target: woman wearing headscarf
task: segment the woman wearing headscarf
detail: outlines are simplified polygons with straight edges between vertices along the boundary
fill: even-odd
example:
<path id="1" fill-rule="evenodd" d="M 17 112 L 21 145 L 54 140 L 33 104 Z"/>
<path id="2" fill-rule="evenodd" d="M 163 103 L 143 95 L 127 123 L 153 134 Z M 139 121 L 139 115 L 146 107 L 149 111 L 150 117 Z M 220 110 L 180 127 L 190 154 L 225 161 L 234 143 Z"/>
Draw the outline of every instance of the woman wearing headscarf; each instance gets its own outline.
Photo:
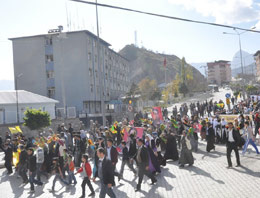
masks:
<path id="1" fill-rule="evenodd" d="M 194 162 L 194 159 L 192 154 L 192 150 L 191 146 L 190 141 L 186 134 L 186 131 L 183 131 L 183 134 L 181 138 L 181 148 L 182 146 L 181 151 L 180 158 L 179 160 L 180 168 L 183 168 L 185 164 L 189 164 L 189 166 L 192 166 Z"/>
<path id="2" fill-rule="evenodd" d="M 164 157 L 165 160 L 172 159 L 174 161 L 178 160 L 179 158 L 177 147 L 177 145 L 175 135 L 174 133 L 170 133 L 169 135 L 168 133 L 167 139 L 166 148 L 165 152 Z"/>
<path id="3" fill-rule="evenodd" d="M 207 146 L 206 148 L 207 152 L 209 152 L 213 149 L 215 149 L 215 144 L 214 146 L 215 138 L 215 133 L 212 125 L 209 121 L 207 124 L 207 134 L 206 138 L 207 142 Z"/>
<path id="4" fill-rule="evenodd" d="M 164 166 L 166 165 L 166 161 L 162 155 L 161 152 L 162 150 L 161 145 L 162 141 L 160 137 L 158 137 L 158 133 L 156 132 L 152 132 L 152 135 L 155 141 L 155 143 L 157 151 L 157 159 L 159 163 L 159 165 Z"/>
<path id="5" fill-rule="evenodd" d="M 154 174 L 156 174 L 156 172 L 160 173 L 161 171 L 157 156 L 158 156 L 157 151 L 155 144 L 155 142 L 153 138 L 150 134 L 148 134 L 146 135 L 146 139 L 145 146 L 147 147 L 149 154 L 149 167 L 150 171 Z"/>

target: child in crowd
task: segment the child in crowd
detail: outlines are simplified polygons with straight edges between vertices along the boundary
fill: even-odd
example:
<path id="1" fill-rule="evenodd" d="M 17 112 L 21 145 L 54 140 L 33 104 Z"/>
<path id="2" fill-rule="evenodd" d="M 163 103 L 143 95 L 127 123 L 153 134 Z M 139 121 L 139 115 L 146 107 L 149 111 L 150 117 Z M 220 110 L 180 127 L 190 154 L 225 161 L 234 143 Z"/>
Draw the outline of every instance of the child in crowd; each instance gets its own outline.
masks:
<path id="1" fill-rule="evenodd" d="M 75 165 L 74 166 L 74 161 L 72 159 L 72 155 L 70 155 L 72 154 L 68 155 L 68 159 L 69 171 L 69 184 L 72 184 L 72 179 L 74 182 L 73 184 L 76 185 L 77 183 L 74 173 Z"/>
<path id="2" fill-rule="evenodd" d="M 78 170 L 76 174 L 83 172 L 84 176 L 84 179 L 83 179 L 81 187 L 82 187 L 82 196 L 79 198 L 84 198 L 85 196 L 85 188 L 86 184 L 87 184 L 91 192 L 91 194 L 89 194 L 89 197 L 93 196 L 93 197 L 95 196 L 95 192 L 90 181 L 90 179 L 92 172 L 91 167 L 88 161 L 88 155 L 84 154 L 82 157 L 82 162 L 83 162 L 80 169 Z"/>

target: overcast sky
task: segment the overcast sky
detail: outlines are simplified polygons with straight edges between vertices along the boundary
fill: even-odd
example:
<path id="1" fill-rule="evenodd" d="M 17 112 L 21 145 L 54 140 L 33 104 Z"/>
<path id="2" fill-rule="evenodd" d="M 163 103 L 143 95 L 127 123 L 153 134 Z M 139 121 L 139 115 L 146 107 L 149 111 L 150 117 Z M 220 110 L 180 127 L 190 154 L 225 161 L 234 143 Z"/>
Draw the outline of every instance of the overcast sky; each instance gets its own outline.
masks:
<path id="1" fill-rule="evenodd" d="M 137 37 L 138 45 L 161 53 L 174 54 L 180 57 L 185 57 L 188 63 L 213 61 L 221 59 L 232 60 L 233 56 L 239 49 L 237 36 L 229 35 L 224 35 L 222 31 L 229 32 L 233 32 L 233 29 L 228 29 L 196 24 L 160 18 L 106 8 L 99 8 L 99 14 L 101 37 L 112 45 L 112 48 L 117 51 L 127 45 L 135 42 L 134 31 L 137 30 Z M 96 34 L 95 7 L 91 5 L 86 5 L 69 1 L 61 0 L 8 0 L 1 2 L 0 11 L 0 80 L 8 79 L 13 80 L 13 68 L 12 45 L 8 38 L 47 33 L 49 29 L 55 28 L 59 25 L 63 25 L 66 32 L 70 23 L 70 31 L 86 29 Z M 98 2 L 156 13 L 198 20 L 227 24 L 247 28 L 255 26 L 260 30 L 260 1 L 246 0 L 99 0 Z M 242 45 L 242 49 L 250 53 L 254 53 L 260 49 L 260 34 L 247 32 L 241 36 Z"/>

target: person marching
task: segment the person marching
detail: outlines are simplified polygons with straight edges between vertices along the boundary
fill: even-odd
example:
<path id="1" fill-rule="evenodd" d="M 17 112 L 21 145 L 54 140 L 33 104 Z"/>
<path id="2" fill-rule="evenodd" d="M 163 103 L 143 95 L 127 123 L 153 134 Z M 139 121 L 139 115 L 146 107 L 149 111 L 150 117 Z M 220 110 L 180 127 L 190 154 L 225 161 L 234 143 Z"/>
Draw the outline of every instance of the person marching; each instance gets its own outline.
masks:
<path id="1" fill-rule="evenodd" d="M 127 147 L 126 146 L 126 142 L 124 141 L 123 140 L 121 144 L 123 149 L 122 150 L 123 155 L 122 160 L 122 162 L 120 172 L 120 176 L 123 178 L 124 167 L 127 163 L 127 165 L 134 174 L 136 174 L 136 172 L 133 166 L 133 162 L 132 164 L 129 157 L 129 152 Z"/>
<path id="2" fill-rule="evenodd" d="M 183 168 L 185 164 L 189 164 L 189 166 L 192 166 L 194 162 L 194 159 L 192 153 L 192 149 L 190 141 L 187 136 L 186 133 L 186 131 L 183 131 L 183 135 L 181 139 L 181 152 L 179 160 L 180 168 Z"/>
<path id="3" fill-rule="evenodd" d="M 149 156 L 147 148 L 144 146 L 144 142 L 143 139 L 138 139 L 137 143 L 139 148 L 138 149 L 136 156 L 136 159 L 138 167 L 138 182 L 137 186 L 135 190 L 136 192 L 141 190 L 141 185 L 143 178 L 144 174 L 145 175 L 151 179 L 152 183 L 152 185 L 157 182 L 156 178 L 154 176 L 149 170 Z"/>
<path id="4" fill-rule="evenodd" d="M 246 138 L 246 142 L 243 149 L 242 154 L 244 155 L 246 151 L 249 144 L 251 144 L 255 149 L 257 154 L 259 154 L 258 148 L 257 147 L 255 143 L 254 142 L 255 138 L 253 134 L 253 129 L 249 126 L 249 122 L 247 121 L 243 124 L 245 124 L 245 128 L 244 126 L 245 131 L 245 135 L 247 139 Z"/>
<path id="5" fill-rule="evenodd" d="M 88 161 L 88 155 L 84 154 L 82 156 L 82 165 L 80 169 L 78 170 L 76 174 L 83 172 L 84 176 L 84 178 L 81 185 L 82 189 L 82 196 L 79 198 L 84 198 L 85 196 L 85 188 L 86 184 L 87 184 L 91 192 L 92 193 L 88 195 L 89 197 L 94 196 L 95 196 L 95 192 L 91 183 L 90 180 L 92 172 L 91 167 Z"/>
<path id="6" fill-rule="evenodd" d="M 29 174 L 30 190 L 31 188 L 30 193 L 34 193 L 35 192 L 34 189 L 34 183 L 38 185 L 42 185 L 44 184 L 40 181 L 35 179 L 35 177 L 37 172 L 36 159 L 36 155 L 35 157 L 33 148 L 29 148 L 27 151 L 28 157 L 28 166 Z"/>
<path id="7" fill-rule="evenodd" d="M 73 160 L 72 159 L 73 157 L 70 153 L 68 156 L 69 173 L 68 177 L 69 175 L 69 184 L 72 184 L 72 179 L 74 182 L 73 184 L 76 185 L 77 183 L 77 181 L 74 174 L 75 165 Z"/>
<path id="8" fill-rule="evenodd" d="M 100 190 L 99 198 L 105 198 L 106 194 L 111 197 L 114 198 L 116 198 L 116 196 L 113 191 L 112 186 L 116 185 L 115 184 L 114 179 L 114 172 L 108 170 L 113 170 L 113 166 L 111 160 L 109 160 L 105 155 L 105 151 L 103 147 L 97 149 L 97 155 L 99 159 L 97 163 L 97 169 L 94 177 L 93 180 L 95 183 L 95 178 L 98 177 L 100 178 L 101 186 L 101 192 Z"/>
<path id="9" fill-rule="evenodd" d="M 59 159 L 58 157 L 54 157 L 53 160 L 53 171 L 55 174 L 55 176 L 53 180 L 53 183 L 51 191 L 52 192 L 56 191 L 54 190 L 55 188 L 55 184 L 58 178 L 62 183 L 63 183 L 67 185 L 69 185 L 69 184 L 65 179 L 64 181 L 64 177 L 62 173 L 62 168 L 60 164 L 59 163 Z"/>
<path id="10" fill-rule="evenodd" d="M 206 137 L 207 143 L 206 151 L 209 152 L 213 149 L 214 151 L 215 149 L 215 144 L 214 146 L 215 138 L 215 133 L 211 123 L 209 121 L 207 124 L 208 129 L 207 127 L 207 133 Z"/>
<path id="11" fill-rule="evenodd" d="M 229 128 L 228 129 L 226 132 L 227 132 L 227 145 L 226 143 L 227 149 L 227 155 L 228 167 L 226 168 L 230 168 L 232 167 L 231 154 L 232 150 L 234 150 L 236 157 L 237 165 L 235 166 L 241 166 L 240 161 L 238 149 L 239 137 L 240 136 L 237 131 L 238 130 L 235 130 L 232 122 L 229 122 L 228 125 Z"/>

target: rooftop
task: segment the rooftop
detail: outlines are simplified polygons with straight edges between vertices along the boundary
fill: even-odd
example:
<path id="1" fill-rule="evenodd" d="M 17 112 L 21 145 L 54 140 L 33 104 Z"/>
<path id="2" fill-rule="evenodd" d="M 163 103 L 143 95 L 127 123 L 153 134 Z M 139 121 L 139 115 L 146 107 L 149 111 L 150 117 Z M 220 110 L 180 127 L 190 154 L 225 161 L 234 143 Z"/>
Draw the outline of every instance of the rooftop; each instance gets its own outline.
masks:
<path id="1" fill-rule="evenodd" d="M 30 92 L 23 90 L 18 90 L 18 103 L 21 104 L 40 104 L 45 103 L 43 104 L 50 103 L 59 103 L 58 101 L 53 99 Z M 16 92 L 15 90 L 12 90 L 8 91 L 0 91 L 0 104 L 16 104 Z"/>
<path id="2" fill-rule="evenodd" d="M 10 40 L 14 41 L 12 40 L 23 39 L 37 37 L 44 37 L 52 35 L 57 35 L 61 34 L 58 32 L 56 33 L 52 33 L 42 34 L 30 36 L 17 37 L 13 38 L 9 38 L 9 40 Z M 97 39 L 97 36 L 91 32 L 87 30 L 79 30 L 79 31 L 63 32 L 60 33 L 63 34 L 65 33 L 66 34 L 81 33 L 85 33 L 92 37 L 95 37 L 93 38 Z M 100 42 L 101 42 L 108 46 L 111 46 L 111 44 L 110 44 L 104 40 L 100 38 Z"/>

